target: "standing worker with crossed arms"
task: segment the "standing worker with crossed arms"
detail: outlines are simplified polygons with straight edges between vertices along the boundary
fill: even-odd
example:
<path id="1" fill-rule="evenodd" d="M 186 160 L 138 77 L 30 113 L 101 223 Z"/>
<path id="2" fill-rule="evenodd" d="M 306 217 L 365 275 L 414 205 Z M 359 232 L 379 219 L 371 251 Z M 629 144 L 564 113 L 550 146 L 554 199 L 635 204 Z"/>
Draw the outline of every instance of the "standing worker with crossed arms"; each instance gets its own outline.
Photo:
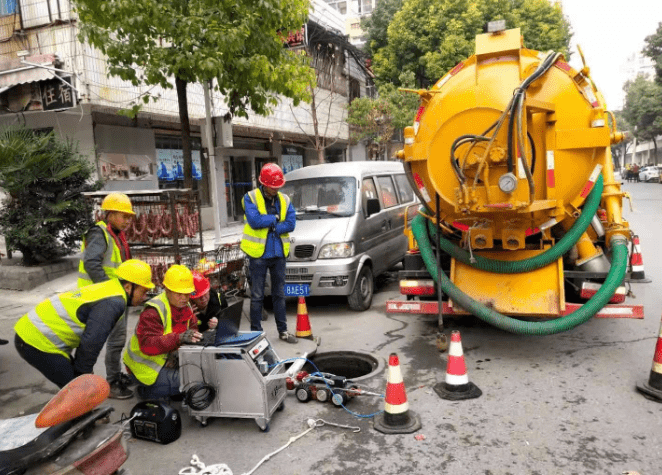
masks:
<path id="1" fill-rule="evenodd" d="M 116 271 L 121 263 L 131 258 L 129 247 L 124 231 L 129 227 L 135 214 L 129 197 L 122 193 L 113 192 L 107 195 L 102 202 L 100 210 L 105 211 L 104 221 L 97 222 L 84 236 L 81 251 L 83 255 L 79 264 L 78 288 L 106 281 L 116 277 Z M 127 317 L 118 321 L 107 340 L 105 363 L 106 369 L 106 376 L 111 388 L 109 398 L 126 399 L 133 396 L 133 391 L 128 388 L 129 376 L 121 372 L 121 354 L 126 343 L 127 325 Z"/>
<path id="2" fill-rule="evenodd" d="M 284 290 L 286 262 L 290 246 L 289 233 L 294 230 L 296 223 L 296 213 L 288 197 L 278 191 L 286 182 L 281 168 L 276 163 L 268 163 L 263 166 L 259 178 L 261 186 L 247 193 L 242 201 L 245 224 L 240 248 L 249 256 L 249 271 L 251 296 L 250 315 L 252 331 L 262 331 L 261 323 L 266 273 L 268 268 L 271 276 L 271 292 L 276 323 L 280 339 L 289 343 L 297 343 L 296 337 L 287 331 L 286 307 Z"/>

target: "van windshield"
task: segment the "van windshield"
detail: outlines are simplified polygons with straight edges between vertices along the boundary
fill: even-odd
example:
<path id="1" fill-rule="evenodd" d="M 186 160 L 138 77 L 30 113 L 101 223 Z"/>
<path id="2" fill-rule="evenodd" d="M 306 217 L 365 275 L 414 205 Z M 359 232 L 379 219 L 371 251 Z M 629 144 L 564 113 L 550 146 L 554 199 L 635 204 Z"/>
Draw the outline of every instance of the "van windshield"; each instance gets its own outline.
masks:
<path id="1" fill-rule="evenodd" d="M 290 180 L 279 190 L 290 198 L 298 220 L 313 219 L 320 219 L 336 217 L 347 217 L 353 215 L 355 211 L 356 193 L 357 187 L 355 177 L 320 177 L 307 179 Z"/>

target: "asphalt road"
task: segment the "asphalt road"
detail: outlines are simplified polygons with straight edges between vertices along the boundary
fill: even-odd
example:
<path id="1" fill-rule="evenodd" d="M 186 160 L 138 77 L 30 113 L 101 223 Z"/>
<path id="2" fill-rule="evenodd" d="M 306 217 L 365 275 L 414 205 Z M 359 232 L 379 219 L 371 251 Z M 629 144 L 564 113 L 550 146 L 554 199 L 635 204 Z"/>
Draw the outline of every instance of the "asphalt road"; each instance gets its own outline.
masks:
<path id="1" fill-rule="evenodd" d="M 319 351 L 350 349 L 366 351 L 386 360 L 393 351 L 399 356 L 410 408 L 421 418 L 423 440 L 417 440 L 413 434 L 385 435 L 373 429 L 371 418 L 359 418 L 334 406 L 317 402 L 299 403 L 292 393 L 287 396 L 285 410 L 274 415 L 269 433 L 262 433 L 252 419 L 215 418 L 204 428 L 185 414 L 182 437 L 168 446 L 142 441 L 130 440 L 131 455 L 126 465 L 134 474 L 177 474 L 196 453 L 205 464 L 226 463 L 234 474 L 246 473 L 263 458 L 306 429 L 305 419 L 313 418 L 361 427 L 360 433 L 329 426 L 316 428 L 260 467 L 255 474 L 309 474 L 342 475 L 347 473 L 388 474 L 619 474 L 631 469 L 645 475 L 660 474 L 662 405 L 646 399 L 635 391 L 635 384 L 648 379 L 662 314 L 662 261 L 659 257 L 662 184 L 632 183 L 623 186 L 633 194 L 635 210 L 624 213 L 641 240 L 646 276 L 654 281 L 649 284 L 632 284 L 633 302 L 645 304 L 645 320 L 596 319 L 561 335 L 538 337 L 510 335 L 469 317 L 446 321 L 446 330 L 460 330 L 470 380 L 484 392 L 480 398 L 455 402 L 440 399 L 431 388 L 445 376 L 446 354 L 435 349 L 436 318 L 385 314 L 385 301 L 399 295 L 395 277 L 382 279 L 371 309 L 362 313 L 352 313 L 342 299 L 307 299 L 312 332 L 323 339 Z M 17 356 L 15 349 L 11 345 L 0 347 L 0 418 L 37 410 L 56 390 Z M 0 337 L 13 338 L 12 325 L 36 298 L 19 292 L 0 291 Z M 281 359 L 297 355 L 310 344 L 287 345 L 277 340 L 272 317 L 264 326 Z M 352 400 L 347 407 L 358 414 L 372 414 L 384 408 L 380 398 L 364 396 Z M 136 399 L 110 402 L 117 409 L 112 420 L 119 420 L 121 413 L 128 414 Z M 67 277 L 40 288 L 43 297 L 68 285 Z M 385 371 L 365 383 L 377 392 L 385 391 Z M 296 323 L 296 301 L 287 305 L 291 329 Z M 102 357 L 94 370 L 103 375 Z"/>

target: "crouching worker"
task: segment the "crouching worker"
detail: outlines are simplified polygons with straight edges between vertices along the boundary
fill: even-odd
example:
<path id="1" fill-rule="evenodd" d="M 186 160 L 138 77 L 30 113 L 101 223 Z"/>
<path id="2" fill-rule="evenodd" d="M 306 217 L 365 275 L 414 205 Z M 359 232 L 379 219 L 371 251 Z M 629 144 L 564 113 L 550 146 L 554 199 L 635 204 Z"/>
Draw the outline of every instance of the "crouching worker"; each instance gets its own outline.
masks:
<path id="1" fill-rule="evenodd" d="M 15 345 L 20 356 L 39 371 L 49 380 L 61 388 L 81 374 L 91 373 L 103 346 L 112 330 L 121 318 L 127 318 L 126 314 L 128 307 L 142 304 L 148 289 L 153 288 L 151 269 L 148 264 L 138 260 L 127 260 L 117 268 L 116 278 L 55 296 L 40 303 L 36 308 L 20 318 L 14 328 L 16 332 Z"/>
<path id="2" fill-rule="evenodd" d="M 193 272 L 195 290 L 191 295 L 191 304 L 197 319 L 198 330 L 201 332 L 211 329 L 215 329 L 218 323 L 218 317 L 223 309 L 228 308 L 228 303 L 224 296 L 211 288 L 209 279 L 197 272 Z"/>
<path id="3" fill-rule="evenodd" d="M 182 344 L 199 342 L 202 336 L 198 331 L 197 320 L 189 303 L 189 296 L 195 290 L 193 276 L 189 269 L 181 265 L 172 265 L 166 272 L 163 280 L 164 292 L 146 302 L 133 335 L 123 357 L 124 362 L 132 378 L 136 380 L 138 396 L 143 399 L 162 399 L 180 395 L 179 378 L 178 349 Z"/>

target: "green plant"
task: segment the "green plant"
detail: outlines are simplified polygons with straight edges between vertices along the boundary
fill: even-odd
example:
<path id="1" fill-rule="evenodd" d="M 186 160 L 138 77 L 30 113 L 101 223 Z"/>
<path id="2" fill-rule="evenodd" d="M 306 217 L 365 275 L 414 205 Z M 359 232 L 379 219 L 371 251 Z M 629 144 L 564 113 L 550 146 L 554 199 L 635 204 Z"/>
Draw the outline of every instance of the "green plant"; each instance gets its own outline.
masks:
<path id="1" fill-rule="evenodd" d="M 68 139 L 60 140 L 52 133 L 38 134 L 29 129 L 13 126 L 0 130 L 0 186 L 7 194 L 0 212 L 0 231 L 5 237 L 8 249 L 21 251 L 25 266 L 56 260 L 77 250 L 82 234 L 93 224 L 91 204 L 84 199 L 82 192 L 99 190 L 101 182 L 91 182 L 93 167 L 87 159 L 78 152 L 77 145 Z"/>

